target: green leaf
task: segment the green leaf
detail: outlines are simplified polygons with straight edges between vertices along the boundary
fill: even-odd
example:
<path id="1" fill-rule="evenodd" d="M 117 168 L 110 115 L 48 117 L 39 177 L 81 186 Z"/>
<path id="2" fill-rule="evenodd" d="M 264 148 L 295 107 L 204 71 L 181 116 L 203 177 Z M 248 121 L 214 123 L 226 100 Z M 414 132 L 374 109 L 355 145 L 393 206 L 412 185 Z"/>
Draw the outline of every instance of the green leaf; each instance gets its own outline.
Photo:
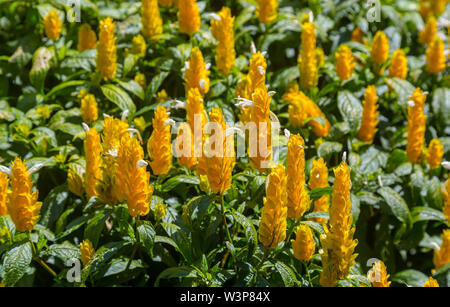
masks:
<path id="1" fill-rule="evenodd" d="M 89 239 L 92 243 L 94 247 L 97 246 L 102 230 L 106 227 L 105 223 L 108 218 L 112 212 L 110 211 L 112 210 L 108 209 L 96 213 L 94 217 L 89 220 L 85 229 L 84 233 L 84 237 L 85 239 Z"/>
<path id="2" fill-rule="evenodd" d="M 144 91 L 140 85 L 136 82 L 133 80 L 127 81 L 129 82 L 124 82 L 118 79 L 113 80 L 115 81 L 122 87 L 129 92 L 135 95 L 142 100 L 144 100 Z"/>
<path id="3" fill-rule="evenodd" d="M 158 275 L 158 276 L 155 282 L 155 287 L 159 286 L 160 279 L 164 279 L 177 278 L 175 277 L 182 278 L 187 278 L 185 277 L 195 278 L 199 277 L 198 271 L 193 268 L 186 266 L 181 266 L 179 267 L 174 267 L 166 269 Z"/>
<path id="4" fill-rule="evenodd" d="M 391 210 L 394 215 L 398 219 L 403 223 L 407 223 L 406 224 L 408 228 L 411 224 L 411 217 L 408 206 L 402 197 L 395 191 L 389 187 L 382 187 L 376 192 L 382 196 Z"/>
<path id="5" fill-rule="evenodd" d="M 135 105 L 129 95 L 123 90 L 117 86 L 112 84 L 106 84 L 102 86 L 101 85 L 101 89 L 106 98 L 118 106 L 122 111 L 129 110 L 130 114 L 131 114 L 135 113 L 136 109 Z"/>
<path id="6" fill-rule="evenodd" d="M 41 215 L 40 224 L 45 225 L 43 226 L 51 227 L 56 221 L 64 211 L 66 202 L 67 202 L 69 195 L 68 186 L 65 184 L 58 186 L 51 190 L 44 200 L 41 210 Z"/>
<path id="7" fill-rule="evenodd" d="M 62 90 L 68 87 L 71 87 L 83 85 L 87 82 L 83 80 L 70 80 L 72 81 L 68 81 L 61 83 L 60 83 L 51 89 L 45 96 L 47 98 L 48 98 Z"/>
<path id="8" fill-rule="evenodd" d="M 27 242 L 23 244 L 15 247 L 11 249 L 6 253 L 3 264 L 4 278 L 6 285 L 12 286 L 18 282 L 24 275 L 32 260 L 32 249 L 30 244 L 31 243 Z"/>
<path id="9" fill-rule="evenodd" d="M 288 287 L 292 287 L 299 284 L 299 282 L 296 277 L 295 274 L 291 268 L 283 262 L 278 261 L 275 263 L 275 267 L 279 274 L 280 274 L 285 286 Z"/>
<path id="10" fill-rule="evenodd" d="M 343 146 L 341 143 L 335 142 L 323 142 L 318 148 L 318 153 L 319 157 L 323 157 L 328 160 L 333 153 L 337 153 L 342 151 Z"/>
<path id="11" fill-rule="evenodd" d="M 413 269 L 409 269 L 397 273 L 392 276 L 392 281 L 414 287 L 422 287 L 428 278 L 426 275 L 419 271 Z"/>
<path id="12" fill-rule="evenodd" d="M 446 220 L 443 213 L 442 212 L 432 208 L 428 207 L 414 207 L 411 212 L 412 220 L 413 223 L 420 221 L 427 221 L 431 220 L 440 221 L 445 223 L 447 221 Z"/>
<path id="13" fill-rule="evenodd" d="M 123 73 L 123 77 L 126 77 L 135 65 L 140 57 L 139 55 L 134 54 L 131 54 L 127 55 L 124 61 Z"/>
<path id="14" fill-rule="evenodd" d="M 39 47 L 35 52 L 33 56 L 33 64 L 29 74 L 30 81 L 32 85 L 36 88 L 37 92 L 42 94 L 43 92 L 45 79 L 48 71 L 50 67 L 50 61 L 53 55 L 51 51 L 45 47 Z"/>
<path id="15" fill-rule="evenodd" d="M 147 87 L 146 91 L 145 92 L 145 100 L 147 101 L 151 101 L 155 96 L 158 90 L 163 82 L 167 77 L 169 74 L 169 72 L 161 72 L 155 76 Z"/>
<path id="16" fill-rule="evenodd" d="M 236 211 L 232 213 L 234 217 L 235 218 L 237 223 L 238 223 L 243 227 L 245 236 L 247 240 L 248 248 L 248 257 L 252 256 L 254 251 L 256 250 L 258 242 L 257 233 L 255 228 L 253 224 L 249 221 L 247 217 Z"/>
<path id="17" fill-rule="evenodd" d="M 151 255 L 152 255 L 152 251 L 155 239 L 156 232 L 148 221 L 143 221 L 143 224 L 137 227 L 139 228 L 137 228 L 140 238 L 140 239 L 146 251 Z"/>
<path id="18" fill-rule="evenodd" d="M 361 162 L 360 170 L 365 173 L 368 173 L 376 170 L 380 168 L 384 168 L 386 165 L 388 158 L 388 154 L 384 152 L 380 151 L 373 146 L 371 146 L 368 150 L 364 152 L 361 156 L 362 164 Z"/>
<path id="19" fill-rule="evenodd" d="M 197 185 L 201 182 L 197 176 L 187 175 L 179 175 L 171 178 L 164 182 L 162 186 L 162 190 L 163 192 L 167 192 L 172 190 L 177 186 L 182 183 L 193 184 Z"/>
<path id="20" fill-rule="evenodd" d="M 435 115 L 438 119 L 440 119 L 443 126 L 446 127 L 450 126 L 450 89 L 446 88 L 439 88 L 433 92 L 433 99 L 431 104 Z"/>
<path id="21" fill-rule="evenodd" d="M 307 214 L 304 215 L 304 219 L 316 218 L 320 218 L 329 219 L 329 213 L 327 212 L 318 211 L 314 212 L 311 212 Z"/>
<path id="22" fill-rule="evenodd" d="M 81 254 L 80 252 L 80 248 L 67 241 L 66 241 L 61 244 L 54 244 L 52 245 L 44 251 L 41 252 L 41 256 L 53 256 L 59 258 L 65 264 L 66 264 L 68 260 L 76 258 L 76 259 L 80 258 Z"/>
<path id="23" fill-rule="evenodd" d="M 398 97 L 398 102 L 401 106 L 406 108 L 407 104 L 407 102 L 413 93 L 415 89 L 415 87 L 409 82 L 405 80 L 397 78 L 386 78 L 385 80 L 387 85 L 393 89 L 397 93 Z"/>
<path id="24" fill-rule="evenodd" d="M 359 128 L 362 116 L 362 112 L 363 108 L 360 102 L 354 95 L 347 91 L 342 91 L 338 93 L 338 108 L 341 114 L 345 121 L 349 123 L 352 130 L 356 133 Z"/>
<path id="25" fill-rule="evenodd" d="M 313 200 L 311 201 L 320 199 L 322 196 L 327 195 L 331 195 L 333 191 L 333 187 L 321 187 L 309 191 L 310 199 Z"/>

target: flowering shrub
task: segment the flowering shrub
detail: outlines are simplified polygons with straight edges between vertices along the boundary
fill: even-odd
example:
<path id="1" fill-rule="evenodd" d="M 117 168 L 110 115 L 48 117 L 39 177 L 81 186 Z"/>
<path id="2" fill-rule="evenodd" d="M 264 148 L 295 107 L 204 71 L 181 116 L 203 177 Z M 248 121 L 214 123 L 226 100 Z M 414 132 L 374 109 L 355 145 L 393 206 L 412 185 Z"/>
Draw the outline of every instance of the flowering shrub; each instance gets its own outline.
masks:
<path id="1" fill-rule="evenodd" d="M 366 8 L 365 1 L 205 0 L 94 0 L 77 2 L 74 9 L 59 1 L 2 1 L 0 12 L 0 106 L 0 286 L 286 286 L 329 287 L 450 286 L 450 161 L 450 84 L 448 64 L 450 9 L 447 0 L 420 0 L 378 1 L 376 8 Z M 377 8 L 378 22 L 366 16 Z M 75 13 L 80 20 L 68 18 Z"/>

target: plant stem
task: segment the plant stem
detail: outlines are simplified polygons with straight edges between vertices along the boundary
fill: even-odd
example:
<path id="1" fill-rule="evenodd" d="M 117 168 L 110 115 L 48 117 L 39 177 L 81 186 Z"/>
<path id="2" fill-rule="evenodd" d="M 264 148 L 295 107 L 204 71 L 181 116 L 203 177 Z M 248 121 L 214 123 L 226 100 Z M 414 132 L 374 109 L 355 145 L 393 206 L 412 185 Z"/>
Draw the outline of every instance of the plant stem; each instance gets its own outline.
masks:
<path id="1" fill-rule="evenodd" d="M 224 206 L 224 198 L 222 194 L 221 199 L 221 211 L 224 223 L 224 225 L 227 235 L 228 239 L 231 244 L 233 244 L 233 242 L 227 226 L 226 215 L 225 217 Z"/>
<path id="2" fill-rule="evenodd" d="M 39 257 L 37 253 L 37 250 L 31 237 L 31 233 L 29 230 L 27 233 L 28 238 L 32 248 L 33 255 L 34 255 L 33 259 L 37 262 L 43 267 L 51 274 L 54 276 L 52 277 L 57 277 L 57 274 L 41 259 Z"/>
<path id="3" fill-rule="evenodd" d="M 140 244 L 140 238 L 139 233 L 137 229 L 140 216 L 138 215 L 135 219 L 135 232 L 136 242 L 134 246 L 133 247 L 132 253 L 126 267 L 125 271 L 127 271 L 129 268 L 133 259 Z"/>
<path id="4" fill-rule="evenodd" d="M 307 275 L 309 283 L 310 286 L 313 287 L 313 284 L 312 284 L 310 275 L 308 265 L 306 261 L 302 261 L 305 267 L 305 268 Z"/>
<path id="5" fill-rule="evenodd" d="M 263 257 L 256 267 L 256 273 L 254 279 L 255 285 L 256 283 L 256 279 L 259 273 L 259 271 L 261 267 L 267 258 L 269 254 L 270 250 L 269 248 L 265 247 L 264 248 L 264 253 Z"/>

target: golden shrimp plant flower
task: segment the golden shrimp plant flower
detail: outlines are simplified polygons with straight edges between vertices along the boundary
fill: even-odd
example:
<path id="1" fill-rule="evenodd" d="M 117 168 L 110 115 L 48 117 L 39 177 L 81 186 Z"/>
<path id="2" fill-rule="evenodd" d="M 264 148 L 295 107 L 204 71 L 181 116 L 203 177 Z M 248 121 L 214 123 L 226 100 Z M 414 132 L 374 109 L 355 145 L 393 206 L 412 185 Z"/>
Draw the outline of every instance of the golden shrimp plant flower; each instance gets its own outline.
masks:
<path id="1" fill-rule="evenodd" d="M 256 14 L 260 22 L 265 23 L 263 24 L 268 24 L 274 20 L 275 20 L 277 16 L 278 5 L 278 0 L 257 0 L 257 5 Z"/>
<path id="2" fill-rule="evenodd" d="M 97 44 L 97 69 L 102 79 L 107 80 L 114 78 L 117 70 L 116 38 L 114 34 L 115 23 L 113 22 L 112 18 L 108 17 L 100 21 L 100 25 L 99 40 Z"/>
<path id="3" fill-rule="evenodd" d="M 310 173 L 309 186 L 311 190 L 318 188 L 329 187 L 328 180 L 328 169 L 322 157 L 312 160 L 312 168 Z M 330 198 L 328 194 L 325 194 L 318 199 L 314 201 L 314 207 L 313 212 L 329 212 L 329 206 Z M 314 221 L 323 224 L 328 220 L 324 218 L 310 218 Z"/>
<path id="4" fill-rule="evenodd" d="M 446 64 L 445 48 L 444 43 L 440 37 L 436 36 L 431 43 L 429 47 L 426 52 L 426 67 L 427 71 L 431 74 L 435 74 L 436 75 L 445 70 Z"/>
<path id="5" fill-rule="evenodd" d="M 335 177 L 332 196 L 332 203 L 329 212 L 330 217 L 329 222 L 329 227 L 324 226 L 325 234 L 321 236 L 320 240 L 322 245 L 322 264 L 323 270 L 320 276 L 320 285 L 328 287 L 335 286 L 338 280 L 346 278 L 350 269 L 354 264 L 357 254 L 353 254 L 358 241 L 353 239 L 355 229 L 352 225 L 352 221 L 350 192 L 351 188 L 350 169 L 344 160 L 334 171 Z"/>
<path id="6" fill-rule="evenodd" d="M 62 29 L 62 23 L 60 19 L 59 18 L 58 14 L 55 10 L 51 10 L 44 18 L 44 27 L 45 33 L 48 38 L 49 39 L 54 41 L 58 39 L 60 37 Z"/>
<path id="7" fill-rule="evenodd" d="M 286 204 L 287 200 L 286 185 L 286 178 L 284 166 L 279 164 L 272 169 L 270 174 L 267 178 L 266 189 L 266 196 L 264 199 L 264 205 L 261 212 L 261 216 L 259 226 L 259 239 L 263 246 L 267 248 L 273 248 L 277 247 L 279 243 L 285 240 L 286 236 L 286 230 L 287 208 Z"/>
<path id="8" fill-rule="evenodd" d="M 439 139 L 435 138 L 436 139 L 432 139 L 429 145 L 427 152 L 427 157 L 426 155 L 428 166 L 429 164 L 430 169 L 435 169 L 439 167 L 442 161 L 442 158 L 444 154 L 443 147 Z"/>
<path id="9" fill-rule="evenodd" d="M 95 250 L 93 246 L 91 241 L 88 239 L 84 239 L 80 244 L 81 260 L 83 265 L 84 265 L 88 264 L 95 254 Z"/>
<path id="10" fill-rule="evenodd" d="M 364 35 L 364 33 L 360 27 L 358 26 L 352 31 L 351 40 L 351 41 L 356 42 L 363 43 Z"/>
<path id="11" fill-rule="evenodd" d="M 301 88 L 304 90 L 311 90 L 317 86 L 318 78 L 318 69 L 316 53 L 316 40 L 315 27 L 312 22 L 306 22 L 302 25 L 301 44 L 301 50 L 299 60 L 300 80 Z"/>
<path id="12" fill-rule="evenodd" d="M 407 59 L 405 53 L 402 49 L 397 49 L 394 53 L 392 57 L 391 62 L 389 69 L 389 76 L 402 79 L 406 79 L 408 72 L 408 66 Z"/>
<path id="13" fill-rule="evenodd" d="M 189 169 L 193 169 L 197 164 L 197 158 L 194 151 L 194 140 L 190 126 L 186 123 L 180 123 L 180 126 L 178 128 L 178 132 L 175 144 L 175 151 L 178 163 L 181 166 L 183 166 Z"/>
<path id="14" fill-rule="evenodd" d="M 287 170 L 287 199 L 288 217 L 297 219 L 301 218 L 310 207 L 310 200 L 308 192 L 306 188 L 305 173 L 305 155 L 304 151 L 305 147 L 305 143 L 302 137 L 298 134 L 293 134 L 289 136 L 287 148 L 287 160 L 286 164 Z"/>
<path id="15" fill-rule="evenodd" d="M 86 162 L 86 168 L 84 176 L 84 185 L 85 191 L 88 197 L 96 196 L 98 195 L 96 187 L 98 183 L 102 176 L 101 170 L 102 162 L 101 155 L 102 149 L 100 140 L 100 136 L 95 128 L 91 128 L 86 133 L 86 138 L 84 142 L 84 146 Z"/>
<path id="16" fill-rule="evenodd" d="M 217 194 L 224 195 L 227 190 L 231 187 L 232 173 L 235 163 L 235 155 L 234 150 L 233 135 L 226 136 L 226 132 L 227 126 L 226 126 L 222 112 L 219 108 L 213 108 L 209 116 L 210 124 L 214 123 L 214 134 L 207 138 L 204 147 L 212 151 L 209 153 L 205 151 L 206 173 L 211 191 Z"/>
<path id="17" fill-rule="evenodd" d="M 371 50 L 371 58 L 374 64 L 374 69 L 375 73 L 379 74 L 383 74 L 384 70 L 382 65 L 387 61 L 389 54 L 389 41 L 387 37 L 383 31 L 378 31 L 375 35 L 372 43 Z"/>
<path id="18" fill-rule="evenodd" d="M 82 25 L 81 25 L 78 31 L 78 50 L 79 52 L 83 52 L 84 50 L 95 49 L 97 44 L 97 37 L 95 32 L 94 32 L 89 24 L 84 24 Z"/>
<path id="19" fill-rule="evenodd" d="M 338 76 L 341 81 L 344 81 L 348 79 L 352 76 L 354 68 L 356 64 L 354 61 L 353 55 L 351 50 L 348 46 L 344 44 L 339 47 L 337 52 L 336 53 L 336 71 Z"/>
<path id="20" fill-rule="evenodd" d="M 139 73 L 134 77 L 134 81 L 139 84 L 142 88 L 143 89 L 145 90 L 147 85 L 147 81 L 145 75 L 141 73 Z M 157 102 L 160 102 L 158 100 L 157 98 Z"/>
<path id="21" fill-rule="evenodd" d="M 167 174 L 172 166 L 171 135 L 171 128 L 170 119 L 167 111 L 164 106 L 158 106 L 155 113 L 152 123 L 153 129 L 151 136 L 148 141 L 147 146 L 148 153 L 151 161 L 150 165 L 154 174 L 159 175 Z"/>
<path id="22" fill-rule="evenodd" d="M 426 96 L 418 87 L 414 92 L 410 98 L 408 109 L 407 143 L 406 149 L 409 162 L 413 163 L 418 162 L 421 158 L 423 150 L 427 116 L 424 113 L 424 108 Z"/>
<path id="23" fill-rule="evenodd" d="M 188 91 L 186 106 L 186 120 L 190 127 L 191 131 L 193 135 L 194 149 L 194 156 L 202 158 L 202 150 L 203 138 L 202 134 L 203 128 L 208 121 L 207 114 L 205 110 L 202 96 L 197 88 L 193 88 Z M 206 175 L 204 167 L 200 168 L 201 175 Z"/>
<path id="24" fill-rule="evenodd" d="M 378 98 L 375 86 L 371 85 L 366 88 L 366 91 L 364 96 L 362 117 L 361 124 L 360 128 L 358 132 L 358 138 L 365 142 L 372 143 L 377 129 L 378 122 L 377 118 L 379 114 L 378 109 Z"/>
<path id="25" fill-rule="evenodd" d="M 7 197 L 9 182 L 8 176 L 6 173 L 0 172 L 0 216 L 3 216 L 8 215 L 7 201 Z"/>
<path id="26" fill-rule="evenodd" d="M 441 234 L 442 242 L 440 248 L 434 250 L 433 261 L 436 270 L 438 270 L 439 269 L 445 265 L 450 262 L 450 229 L 444 229 L 442 236 Z"/>
<path id="27" fill-rule="evenodd" d="M 172 5 L 173 5 L 173 1 L 171 0 L 158 0 L 158 2 L 159 6 L 164 7 L 168 7 Z"/>
<path id="28" fill-rule="evenodd" d="M 120 200 L 126 200 L 129 211 L 129 213 L 132 217 L 143 216 L 147 215 L 150 209 L 150 203 L 153 192 L 153 186 L 149 186 L 150 178 L 150 173 L 146 171 L 147 162 L 143 161 L 144 155 L 144 151 L 136 138 L 132 137 L 122 137 L 117 157 L 117 163 L 118 167 L 116 171 L 116 188 L 119 189 Z"/>
<path id="29" fill-rule="evenodd" d="M 450 223 L 450 179 L 447 179 L 447 180 L 444 184 L 441 189 L 442 191 L 444 202 L 443 209 L 443 213 L 447 221 Z"/>
<path id="30" fill-rule="evenodd" d="M 388 279 L 390 275 L 388 274 L 387 273 L 387 269 L 384 263 L 380 260 L 379 260 L 375 262 L 374 262 L 371 270 L 369 270 L 368 274 L 368 278 L 371 282 L 373 287 L 389 287 L 391 283 Z"/>
<path id="31" fill-rule="evenodd" d="M 439 287 L 439 286 L 438 282 L 433 278 L 431 277 L 430 276 L 424 284 L 423 287 Z"/>
<path id="32" fill-rule="evenodd" d="M 83 195 L 84 191 L 84 185 L 83 178 L 82 174 L 75 169 L 73 168 L 69 168 L 68 173 L 67 180 L 69 188 L 70 191 L 76 195 L 81 196 Z"/>
<path id="33" fill-rule="evenodd" d="M 16 157 L 13 162 L 10 172 L 10 180 L 11 190 L 8 194 L 7 206 L 8 212 L 18 231 L 22 232 L 31 231 L 33 230 L 39 217 L 39 214 L 42 203 L 38 201 L 38 190 L 32 191 L 33 185 L 31 178 L 31 173 L 29 169 L 19 157 Z"/>
<path id="34" fill-rule="evenodd" d="M 83 122 L 89 124 L 97 120 L 98 118 L 98 107 L 96 99 L 94 95 L 86 92 L 81 95 L 81 115 Z"/>
<path id="35" fill-rule="evenodd" d="M 435 38 L 438 31 L 437 26 L 437 20 L 432 15 L 427 21 L 425 25 L 425 28 L 419 34 L 419 40 L 421 44 L 425 45 L 429 45 L 434 39 Z"/>
<path id="36" fill-rule="evenodd" d="M 220 73 L 227 77 L 230 73 L 235 63 L 236 55 L 234 43 L 234 29 L 233 29 L 235 17 L 232 17 L 231 10 L 227 7 L 223 7 L 216 17 L 211 22 L 211 32 L 218 42 L 216 54 L 216 64 Z"/>
<path id="37" fill-rule="evenodd" d="M 132 54 L 143 55 L 145 55 L 147 46 L 144 37 L 141 35 L 135 35 L 132 40 L 132 44 L 131 48 L 128 52 Z"/>
<path id="38" fill-rule="evenodd" d="M 200 29 L 201 22 L 199 9 L 197 5 L 196 0 L 185 0 L 179 1 L 178 8 L 179 8 L 178 15 L 179 28 L 181 33 L 187 34 L 191 36 Z"/>
<path id="39" fill-rule="evenodd" d="M 160 13 L 158 5 L 158 0 L 141 0 L 142 5 L 141 8 L 141 12 L 142 32 L 145 38 L 150 41 L 157 41 L 157 36 L 162 34 L 162 24 L 163 24 Z"/>
<path id="40" fill-rule="evenodd" d="M 191 52 L 191 55 L 186 67 L 185 72 L 185 89 L 188 94 L 190 89 L 195 88 L 204 96 L 209 90 L 210 82 L 209 76 L 210 72 L 207 65 L 204 61 L 203 56 L 201 51 L 198 47 L 194 47 Z"/>
<path id="41" fill-rule="evenodd" d="M 315 250 L 315 244 L 313 234 L 309 226 L 305 224 L 301 224 L 297 227 L 296 234 L 296 239 L 291 241 L 295 258 L 302 261 L 309 261 L 314 254 Z"/>

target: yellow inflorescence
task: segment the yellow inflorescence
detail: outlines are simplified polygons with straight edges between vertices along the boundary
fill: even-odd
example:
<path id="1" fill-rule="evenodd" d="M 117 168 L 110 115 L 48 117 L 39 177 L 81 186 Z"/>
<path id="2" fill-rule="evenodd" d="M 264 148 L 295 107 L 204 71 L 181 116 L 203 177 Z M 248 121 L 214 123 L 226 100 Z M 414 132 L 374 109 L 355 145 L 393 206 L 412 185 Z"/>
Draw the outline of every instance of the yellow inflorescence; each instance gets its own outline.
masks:
<path id="1" fill-rule="evenodd" d="M 84 239 L 80 244 L 81 260 L 83 265 L 85 265 L 89 263 L 89 262 L 93 257 L 95 253 L 95 250 L 93 246 L 91 241 L 88 239 Z"/>
<path id="2" fill-rule="evenodd" d="M 134 78 L 135 83 L 136 82 L 145 90 L 147 85 L 147 81 L 145 75 L 141 73 L 137 74 L 136 75 Z M 158 99 L 157 102 L 159 102 Z"/>
<path id="3" fill-rule="evenodd" d="M 444 197 L 443 213 L 447 221 L 450 223 L 450 179 L 447 179 L 447 180 L 441 189 L 442 189 L 443 199 Z"/>
<path id="4" fill-rule="evenodd" d="M 275 20 L 277 16 L 278 4 L 278 0 L 257 0 L 257 5 L 256 14 L 260 22 L 265 23 L 263 24 L 268 24 L 274 20 Z"/>
<path id="5" fill-rule="evenodd" d="M 424 284 L 423 287 L 439 287 L 439 286 L 438 282 L 433 278 L 431 277 L 430 276 Z"/>
<path id="6" fill-rule="evenodd" d="M 234 44 L 234 30 L 233 28 L 235 17 L 232 17 L 230 9 L 224 6 L 218 14 L 220 20 L 212 20 L 211 25 L 211 32 L 218 42 L 216 54 L 216 64 L 219 71 L 222 75 L 228 76 L 231 72 L 231 70 L 235 63 L 236 54 Z"/>
<path id="7" fill-rule="evenodd" d="M 313 255 L 315 250 L 315 244 L 313 234 L 309 226 L 305 224 L 301 224 L 297 228 L 296 235 L 296 239 L 291 241 L 294 253 L 294 257 L 299 260 L 304 261 L 309 261 Z"/>
<path id="8" fill-rule="evenodd" d="M 383 31 L 378 31 L 375 36 L 372 43 L 371 50 L 371 58 L 374 64 L 374 69 L 375 73 L 380 74 L 384 73 L 383 65 L 388 58 L 389 54 L 389 41 L 387 37 Z"/>
<path id="9" fill-rule="evenodd" d="M 29 231 L 33 230 L 39 217 L 39 213 L 42 203 L 38 201 L 38 191 L 36 190 L 32 192 L 33 183 L 31 180 L 31 174 L 29 174 L 28 169 L 20 158 L 16 157 L 12 165 L 10 178 L 11 192 L 8 193 L 7 207 L 10 216 L 15 225 L 17 230 L 21 232 Z"/>
<path id="10" fill-rule="evenodd" d="M 84 183 L 85 191 L 88 197 L 97 196 L 97 191 L 96 187 L 98 182 L 101 178 L 101 167 L 102 163 L 101 156 L 102 149 L 100 141 L 100 136 L 95 128 L 91 128 L 86 134 L 86 138 L 84 142 L 84 146 L 86 161 L 86 169 L 84 177 Z"/>
<path id="11" fill-rule="evenodd" d="M 97 44 L 97 69 L 102 79 L 107 80 L 114 78 L 117 70 L 116 38 L 114 35 L 114 29 L 115 25 L 113 21 L 109 16 L 105 19 L 100 21 L 100 25 L 99 40 Z"/>
<path id="12" fill-rule="evenodd" d="M 0 172 L 0 216 L 3 216 L 8 215 L 7 201 L 7 197 L 9 181 L 7 174 Z"/>
<path id="13" fill-rule="evenodd" d="M 81 52 L 85 50 L 91 49 L 95 49 L 97 44 L 97 37 L 95 32 L 94 32 L 89 24 L 84 24 L 82 25 L 81 25 L 78 31 L 78 51 Z"/>
<path id="14" fill-rule="evenodd" d="M 134 36 L 132 40 L 132 46 L 130 50 L 129 49 L 129 53 L 134 54 L 136 54 L 145 55 L 147 46 L 144 37 L 141 35 L 136 35 L 138 36 Z"/>
<path id="15" fill-rule="evenodd" d="M 356 64 L 354 61 L 352 52 L 350 48 L 346 45 L 341 45 L 336 53 L 336 71 L 338 76 L 341 81 L 344 81 L 348 79 L 352 76 L 354 68 Z"/>
<path id="16" fill-rule="evenodd" d="M 163 106 L 158 106 L 155 113 L 155 116 L 152 121 L 153 131 L 148 141 L 147 146 L 148 153 L 151 160 L 150 165 L 154 174 L 159 175 L 167 174 L 172 166 L 171 135 L 171 126 L 168 122 L 169 116 L 165 107 Z"/>
<path id="17" fill-rule="evenodd" d="M 194 153 L 195 153 L 194 148 L 194 138 L 189 124 L 185 123 L 181 123 L 178 129 L 177 139 L 178 143 L 175 144 L 175 150 L 177 158 L 178 163 L 180 166 L 184 166 L 190 169 L 194 168 L 197 164 L 197 158 Z"/>
<path id="18" fill-rule="evenodd" d="M 442 158 L 444 154 L 443 147 L 443 146 L 440 141 L 441 140 L 434 138 L 436 139 L 432 139 L 429 145 L 427 152 L 427 156 L 426 156 L 428 164 L 430 167 L 430 169 L 434 169 L 439 167 L 442 161 Z"/>
<path id="19" fill-rule="evenodd" d="M 84 186 L 82 174 L 81 174 L 76 170 L 72 168 L 69 168 L 68 172 L 67 183 L 68 181 L 69 190 L 73 193 L 81 197 L 84 192 Z"/>
<path id="20" fill-rule="evenodd" d="M 264 205 L 261 212 L 261 217 L 259 227 L 259 239 L 263 246 L 267 248 L 274 248 L 286 238 L 286 227 L 287 209 L 286 204 L 287 200 L 286 189 L 286 179 L 285 170 L 283 166 L 280 164 L 273 168 L 270 174 L 267 178 L 268 181 L 266 185 L 266 196 L 264 199 Z"/>
<path id="21" fill-rule="evenodd" d="M 445 265 L 450 262 L 450 229 L 445 229 L 441 237 L 442 239 L 442 243 L 439 249 L 434 249 L 433 261 L 436 271 Z"/>
<path id="22" fill-rule="evenodd" d="M 157 36 L 162 33 L 162 25 L 163 23 L 160 14 L 158 4 L 158 0 L 141 0 L 142 6 L 141 12 L 142 32 L 144 37 L 150 41 L 157 41 Z"/>
<path id="23" fill-rule="evenodd" d="M 375 135 L 378 122 L 377 118 L 379 113 L 377 110 L 378 108 L 378 98 L 375 86 L 372 85 L 367 87 L 364 97 L 363 106 L 363 110 L 361 124 L 358 134 L 359 139 L 365 142 L 372 143 Z"/>
<path id="24" fill-rule="evenodd" d="M 351 40 L 352 41 L 356 42 L 363 43 L 364 35 L 364 33 L 360 27 L 358 26 L 352 31 Z"/>
<path id="25" fill-rule="evenodd" d="M 426 67 L 427 71 L 432 74 L 438 74 L 444 70 L 446 66 L 446 57 L 444 52 L 445 50 L 444 43 L 440 37 L 435 37 L 427 50 L 426 55 L 426 63 L 427 61 Z"/>
<path id="26" fill-rule="evenodd" d="M 371 282 L 373 287 L 389 287 L 391 283 L 388 279 L 390 275 L 388 273 L 387 275 L 387 270 L 385 264 L 380 260 L 379 260 L 374 263 L 373 264 L 372 268 L 368 273 L 368 278 Z"/>
<path id="27" fill-rule="evenodd" d="M 316 39 L 315 28 L 314 24 L 310 22 L 307 22 L 302 25 L 301 44 L 301 50 L 299 60 L 300 80 L 301 88 L 304 90 L 311 90 L 317 86 L 318 78 L 318 69 L 316 53 Z"/>
<path id="28" fill-rule="evenodd" d="M 434 17 L 430 17 L 427 21 L 424 30 L 419 33 L 419 42 L 425 45 L 429 45 L 434 39 L 435 38 L 438 31 L 437 26 L 437 22 L 435 18 Z"/>
<path id="29" fill-rule="evenodd" d="M 322 264 L 323 270 L 320 277 L 320 285 L 328 287 L 335 286 L 338 280 L 346 278 L 355 261 L 357 254 L 353 254 L 355 248 L 357 244 L 357 240 L 353 240 L 353 236 L 355 229 L 352 225 L 351 203 L 350 196 L 351 183 L 350 176 L 350 169 L 345 162 L 341 162 L 341 164 L 334 170 L 335 178 L 332 197 L 332 204 L 329 211 L 330 217 L 329 224 L 329 228 L 325 226 L 325 234 L 321 236 L 321 241 L 323 250 L 322 259 Z"/>
<path id="30" fill-rule="evenodd" d="M 298 133 L 294 135 L 290 135 L 287 147 L 287 160 L 286 164 L 287 170 L 287 199 L 288 217 L 297 219 L 301 218 L 310 207 L 310 200 L 308 192 L 305 185 L 305 155 L 304 151 L 305 147 L 305 143 L 303 139 Z"/>
<path id="31" fill-rule="evenodd" d="M 44 27 L 46 36 L 51 40 L 56 40 L 60 37 L 62 29 L 62 24 L 61 20 L 60 20 L 57 12 L 53 10 L 51 10 L 44 18 Z"/>
<path id="32" fill-rule="evenodd" d="M 322 157 L 313 160 L 312 164 L 312 168 L 310 173 L 309 186 L 311 190 L 318 188 L 321 188 L 329 186 L 328 181 L 328 169 Z M 314 201 L 314 207 L 313 212 L 329 212 L 329 206 L 330 198 L 328 194 L 324 194 L 320 199 Z M 315 221 L 322 224 L 328 220 L 324 218 L 311 218 L 311 220 Z"/>
<path id="33" fill-rule="evenodd" d="M 424 107 L 426 96 L 418 87 L 410 98 L 410 104 L 408 107 L 408 116 L 407 139 L 407 145 L 406 149 L 409 162 L 415 163 L 419 161 L 422 155 L 424 143 L 424 138 L 426 126 L 426 121 L 427 117 L 424 113 Z"/>
<path id="34" fill-rule="evenodd" d="M 392 57 L 391 62 L 389 69 L 389 76 L 402 79 L 406 79 L 408 72 L 408 68 L 407 59 L 405 53 L 402 49 L 397 49 L 394 53 Z"/>
<path id="35" fill-rule="evenodd" d="M 210 81 L 209 77 L 210 71 L 208 70 L 204 61 L 202 53 L 198 47 L 194 47 L 191 52 L 190 58 L 188 62 L 188 66 L 185 71 L 185 89 L 186 93 L 189 93 L 190 89 L 195 88 L 203 95 L 204 95 L 209 91 Z"/>
<path id="36" fill-rule="evenodd" d="M 185 34 L 192 35 L 200 29 L 201 22 L 199 9 L 197 5 L 196 0 L 185 0 L 179 2 L 178 6 L 179 10 L 178 15 L 178 19 L 180 32 Z"/>
<path id="37" fill-rule="evenodd" d="M 168 7 L 172 5 L 172 3 L 173 5 L 172 0 L 158 0 L 159 5 L 162 7 Z"/>
<path id="38" fill-rule="evenodd" d="M 83 122 L 89 124 L 97 120 L 98 118 L 98 107 L 97 102 L 94 95 L 87 93 L 85 93 L 81 98 L 81 115 Z"/>

